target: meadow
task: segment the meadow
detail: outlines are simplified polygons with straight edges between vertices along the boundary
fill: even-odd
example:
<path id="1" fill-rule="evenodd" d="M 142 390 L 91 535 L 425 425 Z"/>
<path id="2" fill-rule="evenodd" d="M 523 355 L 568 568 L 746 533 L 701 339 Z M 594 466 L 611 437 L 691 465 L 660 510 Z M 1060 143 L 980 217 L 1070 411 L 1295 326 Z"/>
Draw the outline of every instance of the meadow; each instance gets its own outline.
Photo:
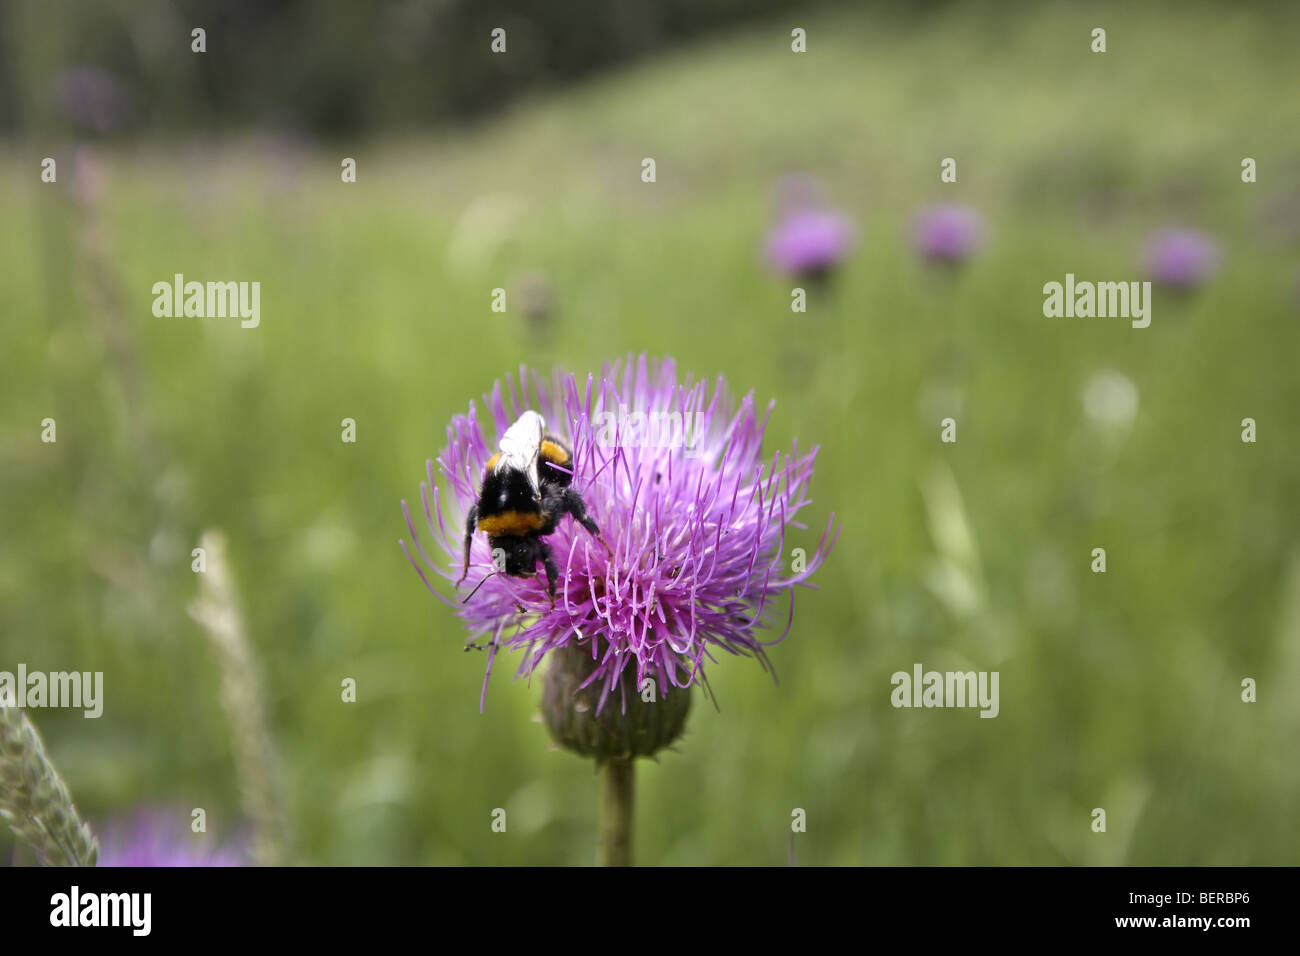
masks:
<path id="1" fill-rule="evenodd" d="M 553 749 L 535 716 L 540 688 L 510 680 L 518 659 L 500 658 L 479 714 L 483 656 L 462 651 L 465 631 L 423 588 L 400 550 L 402 497 L 411 501 L 451 417 L 523 364 L 585 375 L 628 353 L 675 357 L 680 369 L 776 403 L 767 434 L 774 447 L 820 445 L 806 549 L 832 511 L 843 533 L 814 590 L 799 592 L 791 635 L 771 651 L 779 683 L 749 660 L 725 660 L 709 672 L 719 708 L 698 695 L 684 741 L 640 772 L 635 850 L 640 864 L 1294 864 L 1298 858 L 1300 690 L 1300 153 L 1294 49 L 1297 8 L 1191 5 L 946 6 L 918 15 L 871 11 L 809 14 L 807 54 L 791 54 L 786 21 L 698 42 L 457 130 L 344 144 L 262 134 L 92 145 L 75 160 L 72 142 L 0 142 L 0 304 L 7 318 L 0 358 L 0 666 L 104 672 L 104 716 L 32 711 L 53 757 L 93 825 L 146 806 L 204 807 L 217 840 L 241 839 L 240 785 L 213 650 L 185 609 L 198 594 L 190 553 L 208 528 L 223 531 L 279 761 L 293 861 L 326 864 L 590 864 L 597 788 L 590 763 Z M 1064 278 L 1140 279 L 1143 238 L 1170 223 L 1195 227 L 1222 243 L 1222 267 L 1193 294 L 1155 293 L 1149 329 L 1113 319 L 1044 317 L 1042 285 Z M 855 250 L 802 314 L 761 255 L 777 181 L 790 172 L 812 173 L 860 232 Z M 1000 672 L 1000 714 L 891 707 L 891 673 L 925 668 Z M 176 275 L 261 282 L 261 323 L 152 315 L 152 285 Z M 986 245 L 962 269 L 936 269 L 918 260 L 907 238 L 912 215 L 936 201 L 968 204 L 988 222 Z M 492 291 L 540 272 L 555 298 L 548 323 L 491 311 Z M 1139 400 L 1131 422 L 1090 418 L 1082 396 L 1107 371 L 1132 382 Z M 40 159 L 59 158 L 58 184 L 40 183 Z M 1089 52 L 1089 31 L 1107 27 L 1108 52 Z M 942 158 L 957 158 L 957 182 L 940 182 Z M 1241 182 L 1242 157 L 1258 161 L 1258 182 Z M 806 810 L 808 830 L 791 839 L 793 809 Z M 357 182 L 340 181 L 342 158 L 356 159 Z M 342 679 L 356 680 L 357 703 L 340 701 Z M 1258 702 L 1241 701 L 1243 678 L 1257 680 Z M 1090 830 L 1095 807 L 1108 811 L 1107 833 Z M 957 442 L 939 440 L 943 418 L 955 418 Z M 642 158 L 656 159 L 656 182 L 641 182 Z M 57 421 L 57 442 L 40 441 L 44 418 Z M 342 419 L 355 419 L 356 443 L 340 441 Z M 492 832 L 493 809 L 507 809 L 507 832 Z"/>

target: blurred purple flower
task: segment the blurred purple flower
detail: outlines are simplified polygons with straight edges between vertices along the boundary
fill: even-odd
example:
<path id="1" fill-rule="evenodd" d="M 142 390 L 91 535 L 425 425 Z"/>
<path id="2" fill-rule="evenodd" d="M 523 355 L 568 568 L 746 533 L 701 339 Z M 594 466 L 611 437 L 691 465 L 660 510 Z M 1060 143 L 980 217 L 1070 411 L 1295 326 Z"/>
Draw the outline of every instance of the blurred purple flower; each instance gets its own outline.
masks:
<path id="1" fill-rule="evenodd" d="M 1168 229 L 1155 234 L 1146 243 L 1144 257 L 1146 271 L 1151 280 L 1173 288 L 1190 289 L 1209 279 L 1216 272 L 1220 258 L 1219 244 L 1205 234 L 1188 230 Z"/>
<path id="2" fill-rule="evenodd" d="M 827 207 L 822 200 L 820 187 L 813 178 L 802 174 L 785 176 L 778 185 L 777 196 L 778 222 L 768 234 L 766 249 L 768 261 L 777 269 L 791 275 L 816 279 L 826 277 L 850 252 L 856 240 L 855 230 L 847 217 Z"/>
<path id="3" fill-rule="evenodd" d="M 985 232 L 984 222 L 978 213 L 968 207 L 957 205 L 935 205 L 922 210 L 913 221 L 913 241 L 917 252 L 928 261 L 949 264 L 959 264 L 976 252 L 982 243 Z"/>
<path id="4" fill-rule="evenodd" d="M 716 651 L 757 658 L 767 668 L 765 646 L 782 640 L 760 641 L 757 630 L 772 623 L 778 598 L 789 596 L 785 632 L 793 620 L 793 594 L 821 565 L 833 544 L 833 514 L 816 549 L 792 566 L 790 552 L 789 529 L 800 528 L 817 451 L 766 454 L 762 448 L 767 415 L 759 416 L 752 394 L 735 403 L 721 378 L 714 383 L 678 381 L 674 362 L 627 358 L 579 386 L 574 376 L 556 372 L 549 387 L 525 368 L 504 396 L 499 382 L 484 400 L 491 421 L 482 428 L 474 404 L 452 420 L 437 465 L 451 493 L 442 495 L 430 460 L 421 492 L 427 528 L 437 549 L 425 551 L 405 500 L 402 504 L 418 563 L 403 539 L 400 545 L 427 588 L 456 611 L 474 637 L 490 636 L 483 695 L 499 643 L 525 652 L 518 675 L 531 676 L 547 653 L 576 645 L 600 661 L 585 683 L 601 689 L 600 712 L 629 665 L 635 666 L 636 687 L 649 675 L 663 691 L 696 683 Z M 463 520 L 477 496 L 485 466 L 505 429 L 527 408 L 541 412 L 550 431 L 573 440 L 575 482 L 611 551 L 566 517 L 547 538 L 559 568 L 554 608 L 549 604 L 544 577 L 522 579 L 499 574 L 488 578 L 468 603 L 443 597 L 429 582 L 426 569 L 453 584 L 461 577 Z M 637 415 L 677 414 L 684 430 L 637 431 Z M 487 543 L 482 533 L 474 535 L 471 573 L 476 579 L 493 571 Z"/>
<path id="5" fill-rule="evenodd" d="M 130 110 L 130 100 L 125 85 L 112 74 L 98 67 L 78 67 L 64 71 L 57 76 L 54 83 L 55 97 L 64 112 L 75 125 L 102 134 L 120 128 L 127 120 Z"/>
<path id="6" fill-rule="evenodd" d="M 854 232 L 848 220 L 838 213 L 826 211 L 811 211 L 790 216 L 779 223 L 769 235 L 767 249 L 769 261 L 780 270 L 793 275 L 816 278 L 828 275 L 850 251 L 854 242 Z"/>
<path id="7" fill-rule="evenodd" d="M 512 282 L 515 298 L 525 319 L 536 328 L 543 326 L 552 315 L 556 303 L 552 284 L 544 273 L 536 270 L 517 275 Z"/>
<path id="8" fill-rule="evenodd" d="M 102 867 L 235 867 L 249 864 L 245 854 L 234 846 L 214 846 L 204 835 L 191 832 L 189 811 L 150 808 L 137 811 L 130 821 L 120 819 L 109 822 L 101 831 L 98 865 Z"/>

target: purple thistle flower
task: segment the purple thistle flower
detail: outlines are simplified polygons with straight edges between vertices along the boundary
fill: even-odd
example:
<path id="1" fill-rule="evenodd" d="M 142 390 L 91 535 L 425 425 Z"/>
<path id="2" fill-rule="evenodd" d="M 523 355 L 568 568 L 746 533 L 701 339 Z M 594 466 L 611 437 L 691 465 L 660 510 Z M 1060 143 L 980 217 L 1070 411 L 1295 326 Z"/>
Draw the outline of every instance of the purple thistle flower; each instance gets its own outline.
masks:
<path id="1" fill-rule="evenodd" d="M 98 67 L 76 67 L 58 74 L 54 84 L 55 99 L 73 124 L 97 133 L 109 132 L 124 125 L 130 113 L 130 99 L 124 84 L 111 73 Z"/>
<path id="2" fill-rule="evenodd" d="M 430 460 L 421 490 L 426 526 L 435 547 L 426 551 L 405 500 L 401 501 L 417 561 L 404 539 L 398 543 L 426 586 L 459 614 L 474 638 L 490 637 L 480 710 L 498 646 L 525 651 L 517 676 L 531 676 L 548 653 L 581 651 L 591 668 L 580 686 L 599 692 L 598 714 L 612 695 L 628 707 L 624 670 L 634 668 L 636 687 L 651 676 L 664 696 L 704 678 L 704 667 L 718 652 L 755 657 L 767 668 L 766 646 L 783 640 L 793 620 L 793 588 L 806 584 L 833 546 L 833 515 L 805 567 L 791 572 L 789 529 L 800 528 L 817 451 L 767 454 L 762 447 L 767 415 L 759 416 L 752 394 L 735 403 L 723 382 L 678 381 L 674 362 L 627 357 L 580 386 L 574 376 L 556 372 L 549 387 L 527 369 L 483 398 L 489 421 L 481 423 L 474 403 L 447 427 L 447 444 L 437 458 L 441 487 Z M 609 553 L 574 520 L 565 517 L 547 539 L 559 568 L 554 606 L 550 606 L 544 579 L 490 575 L 467 603 L 444 597 L 428 580 L 431 573 L 454 585 L 461 576 L 463 519 L 477 498 L 485 466 L 505 430 L 528 408 L 542 413 L 549 431 L 572 441 L 576 488 L 609 546 Z M 484 534 L 474 534 L 470 576 L 476 581 L 494 571 Z M 758 630 L 784 617 L 784 633 L 770 641 L 759 640 Z M 777 604 L 789 595 L 788 612 Z"/>
<path id="3" fill-rule="evenodd" d="M 850 252 L 855 242 L 854 228 L 846 217 L 833 211 L 817 210 L 806 210 L 785 216 L 768 235 L 767 254 L 770 263 L 782 272 L 801 277 L 822 278 L 829 274 Z"/>
<path id="4" fill-rule="evenodd" d="M 517 276 L 513 281 L 515 301 L 520 304 L 520 311 L 529 324 L 537 329 L 544 327 L 552 316 L 555 308 L 555 297 L 552 284 L 544 273 L 537 271 L 530 271 Z"/>
<path id="5" fill-rule="evenodd" d="M 1152 280 L 1164 285 L 1179 289 L 1191 289 L 1209 279 L 1216 272 L 1220 258 L 1219 244 L 1205 234 L 1188 230 L 1169 229 L 1157 233 L 1148 240 L 1144 254 L 1146 272 Z"/>
<path id="6" fill-rule="evenodd" d="M 958 264 L 966 260 L 977 251 L 983 241 L 985 230 L 983 219 L 972 209 L 959 205 L 935 205 L 922 210 L 913 221 L 913 242 L 918 253 L 931 263 Z"/>
<path id="7" fill-rule="evenodd" d="M 813 177 L 801 174 L 792 174 L 783 178 L 778 185 L 777 194 L 778 221 L 767 236 L 766 251 L 768 262 L 783 273 L 814 280 L 823 279 L 848 255 L 856 241 L 855 230 L 847 217 L 829 208 L 822 199 L 821 187 Z"/>
<path id="8" fill-rule="evenodd" d="M 191 832 L 189 812 L 182 810 L 148 808 L 137 811 L 131 821 L 119 820 L 112 821 L 102 829 L 98 865 L 102 867 L 235 867 L 247 865 L 245 854 L 234 846 L 216 846 L 203 835 Z"/>

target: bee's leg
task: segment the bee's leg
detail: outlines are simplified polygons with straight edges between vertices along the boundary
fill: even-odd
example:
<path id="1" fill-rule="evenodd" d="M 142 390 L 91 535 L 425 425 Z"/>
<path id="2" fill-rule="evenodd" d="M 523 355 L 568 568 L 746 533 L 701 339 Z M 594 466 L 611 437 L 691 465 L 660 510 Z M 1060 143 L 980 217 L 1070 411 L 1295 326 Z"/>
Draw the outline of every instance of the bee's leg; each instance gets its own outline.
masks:
<path id="1" fill-rule="evenodd" d="M 477 505 L 473 505 L 467 515 L 464 542 L 464 561 L 462 577 L 458 580 L 457 585 L 463 582 L 468 574 L 471 547 L 478 516 Z"/>
<path id="2" fill-rule="evenodd" d="M 580 495 L 571 488 L 565 488 L 563 495 L 563 510 L 570 514 L 594 537 L 599 541 L 609 554 L 610 548 L 604 540 L 599 528 L 596 523 L 587 513 L 585 503 Z"/>
<path id="3" fill-rule="evenodd" d="M 551 609 L 554 608 L 555 601 L 556 579 L 560 575 L 550 547 L 544 542 L 539 541 L 538 556 L 543 563 L 547 578 L 547 583 Z"/>

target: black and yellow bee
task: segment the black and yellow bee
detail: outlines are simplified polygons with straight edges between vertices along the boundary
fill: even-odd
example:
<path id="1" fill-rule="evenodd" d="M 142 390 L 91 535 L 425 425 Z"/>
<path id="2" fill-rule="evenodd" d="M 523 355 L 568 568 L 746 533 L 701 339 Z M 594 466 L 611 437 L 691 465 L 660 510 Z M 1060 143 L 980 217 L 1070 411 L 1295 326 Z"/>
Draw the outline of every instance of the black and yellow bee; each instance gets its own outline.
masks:
<path id="1" fill-rule="evenodd" d="M 572 451 L 562 440 L 545 432 L 545 423 L 540 413 L 526 410 L 500 439 L 500 451 L 487 462 L 477 502 L 469 511 L 466 522 L 462 583 L 467 575 L 474 531 L 487 533 L 496 571 L 516 577 L 535 576 L 539 561 L 546 571 L 549 598 L 553 607 L 558 570 L 550 546 L 542 539 L 552 533 L 563 516 L 568 513 L 604 546 L 599 527 L 588 515 L 583 497 L 572 487 L 574 464 Z"/>

